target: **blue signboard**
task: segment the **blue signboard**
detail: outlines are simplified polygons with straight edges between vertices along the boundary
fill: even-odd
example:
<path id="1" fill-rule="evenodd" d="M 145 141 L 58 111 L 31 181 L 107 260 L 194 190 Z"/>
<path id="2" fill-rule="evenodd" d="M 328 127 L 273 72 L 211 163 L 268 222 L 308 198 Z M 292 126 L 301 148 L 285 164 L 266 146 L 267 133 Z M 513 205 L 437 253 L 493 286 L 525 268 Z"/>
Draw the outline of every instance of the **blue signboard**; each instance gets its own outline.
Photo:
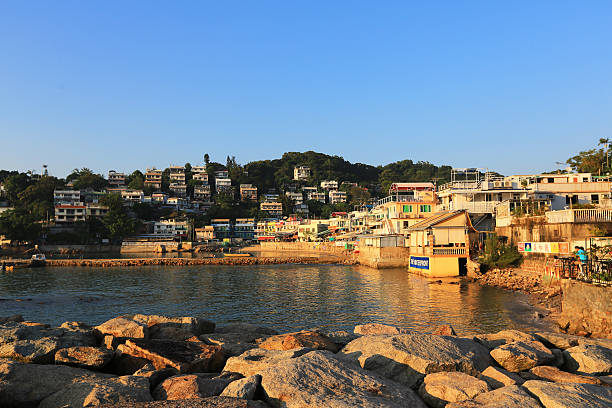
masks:
<path id="1" fill-rule="evenodd" d="M 410 267 L 414 268 L 421 269 L 429 270 L 429 257 L 419 257 L 411 256 L 410 259 Z"/>

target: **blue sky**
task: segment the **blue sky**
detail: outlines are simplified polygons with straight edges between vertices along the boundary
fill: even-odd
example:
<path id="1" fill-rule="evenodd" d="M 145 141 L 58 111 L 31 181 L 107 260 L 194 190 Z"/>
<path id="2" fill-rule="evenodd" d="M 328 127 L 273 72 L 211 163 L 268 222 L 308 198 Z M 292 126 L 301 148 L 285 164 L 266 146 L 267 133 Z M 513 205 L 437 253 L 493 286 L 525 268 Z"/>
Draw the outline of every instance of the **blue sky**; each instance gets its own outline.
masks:
<path id="1" fill-rule="evenodd" d="M 296 1 L 192 1 L 5 1 L 0 4 L 0 168 L 26 170 L 48 165 L 52 174 L 64 177 L 72 168 L 88 167 L 101 172 L 201 162 L 204 152 L 222 163 L 227 155 L 235 155 L 239 162 L 280 157 L 283 152 L 313 150 L 342 156 L 351 161 L 377 165 L 404 159 L 423 160 L 460 167 L 485 167 L 507 174 L 550 170 L 576 152 L 593 147 L 599 138 L 612 136 L 612 2 L 531 1 L 527 2 L 455 1 L 424 2 Z"/>

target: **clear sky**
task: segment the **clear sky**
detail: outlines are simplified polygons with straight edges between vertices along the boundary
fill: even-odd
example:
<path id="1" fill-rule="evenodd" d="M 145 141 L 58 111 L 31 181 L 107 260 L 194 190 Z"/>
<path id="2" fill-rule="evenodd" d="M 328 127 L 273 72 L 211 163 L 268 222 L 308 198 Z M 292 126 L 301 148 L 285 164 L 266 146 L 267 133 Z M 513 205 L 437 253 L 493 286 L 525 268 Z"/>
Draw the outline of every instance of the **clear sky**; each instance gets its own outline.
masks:
<path id="1" fill-rule="evenodd" d="M 549 170 L 576 152 L 595 146 L 600 137 L 612 137 L 612 2 L 608 1 L 286 1 L 39 1 L 5 0 L 0 3 L 0 169 L 38 170 L 47 163 L 52 174 L 63 177 L 73 168 L 88 167 L 100 172 L 202 162 L 204 152 L 222 163 L 227 155 L 235 155 L 239 162 L 277 158 L 284 152 L 312 150 L 344 156 L 347 160 L 377 165 L 404 159 L 423 160 L 460 167 L 485 167 L 507 174 Z"/>

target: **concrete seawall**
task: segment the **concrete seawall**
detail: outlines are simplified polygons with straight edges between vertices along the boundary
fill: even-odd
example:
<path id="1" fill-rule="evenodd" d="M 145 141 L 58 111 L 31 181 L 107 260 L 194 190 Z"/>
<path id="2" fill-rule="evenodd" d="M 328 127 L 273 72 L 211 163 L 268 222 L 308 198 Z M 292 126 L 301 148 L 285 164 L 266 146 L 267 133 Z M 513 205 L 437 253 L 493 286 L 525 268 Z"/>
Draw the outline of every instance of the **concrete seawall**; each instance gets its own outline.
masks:
<path id="1" fill-rule="evenodd" d="M 563 293 L 562 312 L 559 322 L 562 328 L 568 332 L 573 334 L 588 335 L 595 337 L 612 338 L 612 287 L 606 287 L 598 286 L 582 282 L 564 279 L 562 282 Z"/>

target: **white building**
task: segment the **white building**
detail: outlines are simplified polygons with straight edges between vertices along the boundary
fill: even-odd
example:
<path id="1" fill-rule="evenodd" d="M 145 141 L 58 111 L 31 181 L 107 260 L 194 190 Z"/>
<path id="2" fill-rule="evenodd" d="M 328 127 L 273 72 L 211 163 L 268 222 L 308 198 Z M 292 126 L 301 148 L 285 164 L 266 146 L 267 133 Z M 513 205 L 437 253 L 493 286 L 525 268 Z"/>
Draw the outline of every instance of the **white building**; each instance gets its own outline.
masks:
<path id="1" fill-rule="evenodd" d="M 63 190 L 54 190 L 54 200 L 55 204 L 64 204 L 81 203 L 81 190 L 69 190 L 65 189 Z"/>
<path id="2" fill-rule="evenodd" d="M 297 166 L 299 167 L 294 167 L 294 180 L 298 180 L 298 181 L 302 180 L 306 180 L 310 177 L 311 173 L 311 169 L 309 167 L 305 166 Z"/>
<path id="3" fill-rule="evenodd" d="M 304 200 L 303 199 L 303 195 L 302 193 L 294 192 L 286 192 L 287 197 L 293 201 L 296 206 L 302 204 Z"/>
<path id="4" fill-rule="evenodd" d="M 336 191 L 330 191 L 329 194 L 329 200 L 331 204 L 335 204 L 348 201 L 347 200 L 347 193 L 343 191 L 339 191 L 335 190 Z"/>
<path id="5" fill-rule="evenodd" d="M 215 181 L 216 188 L 218 192 L 231 190 L 231 179 L 227 178 L 216 178 Z"/>
<path id="6" fill-rule="evenodd" d="M 209 181 L 207 172 L 205 166 L 193 166 L 192 169 L 192 179 L 198 181 L 202 182 L 205 185 L 207 185 Z"/>
<path id="7" fill-rule="evenodd" d="M 141 190 L 122 190 L 121 193 L 122 199 L 126 201 L 134 202 L 138 203 L 143 202 L 144 196 L 144 192 Z"/>
<path id="8" fill-rule="evenodd" d="M 166 235 L 183 236 L 187 236 L 189 228 L 189 225 L 187 221 L 181 221 L 174 219 L 168 219 L 154 222 L 153 229 L 153 233 L 156 235 Z"/>
<path id="9" fill-rule="evenodd" d="M 322 189 L 329 190 L 337 190 L 338 188 L 338 181 L 334 180 L 325 180 L 320 183 Z"/>

